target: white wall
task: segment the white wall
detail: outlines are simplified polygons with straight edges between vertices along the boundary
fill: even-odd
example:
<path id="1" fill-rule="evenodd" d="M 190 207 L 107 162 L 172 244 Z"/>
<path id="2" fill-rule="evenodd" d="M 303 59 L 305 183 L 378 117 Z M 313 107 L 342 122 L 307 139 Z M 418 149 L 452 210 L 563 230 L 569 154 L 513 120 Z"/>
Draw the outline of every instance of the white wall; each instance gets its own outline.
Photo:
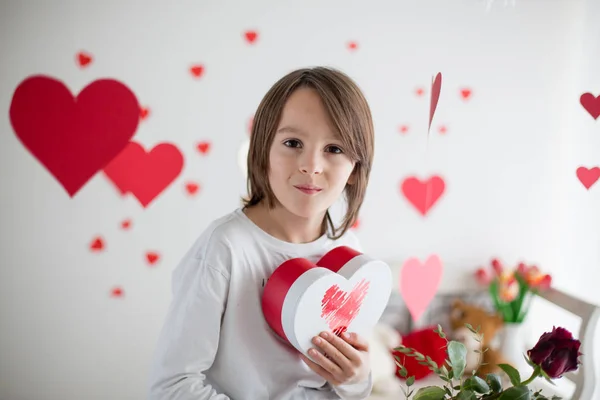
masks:
<path id="1" fill-rule="evenodd" d="M 441 290 L 460 288 L 473 269 L 495 255 L 510 263 L 524 260 L 537 263 L 555 276 L 555 286 L 600 304 L 597 288 L 600 273 L 600 182 L 587 191 L 575 178 L 576 167 L 600 165 L 600 119 L 596 122 L 579 106 L 579 95 L 589 91 L 600 96 L 600 4 L 592 0 L 516 0 L 514 7 L 497 0 L 487 12 L 484 1 L 342 1 L 268 2 L 191 1 L 159 6 L 140 1 L 70 2 L 1 1 L 0 6 L 0 149 L 1 202 L 0 301 L 0 397 L 4 399 L 139 399 L 144 397 L 148 363 L 170 299 L 170 274 L 187 248 L 211 220 L 235 208 L 246 184 L 237 163 L 237 152 L 247 139 L 247 124 L 263 94 L 276 79 L 295 67 L 320 64 L 339 67 L 355 78 L 365 91 L 373 109 L 377 135 L 375 168 L 357 232 L 368 252 L 381 257 L 401 259 L 438 253 L 446 264 Z M 36 73 L 61 79 L 75 94 L 95 79 L 112 77 L 128 85 L 152 114 L 139 125 L 134 139 L 148 147 L 164 141 L 175 143 L 185 157 L 184 169 L 175 182 L 145 210 L 133 197 L 122 198 L 103 174 L 98 174 L 72 199 L 18 140 L 7 117 L 13 92 L 22 80 Z M 410 174 L 426 177 L 436 172 L 446 179 L 447 191 L 425 219 L 400 196 L 399 182 Z M 427 145 L 428 96 L 414 96 L 415 87 L 428 85 L 435 72 L 443 73 L 442 94 Z M 95 59 L 84 69 L 73 62 L 80 49 L 90 52 Z M 87 247 L 97 234 L 107 242 L 104 252 L 92 253 Z M 196 61 L 206 66 L 201 79 L 192 79 L 186 69 Z M 197 197 L 186 196 L 184 186 L 189 179 L 202 185 Z M 211 140 L 210 154 L 202 157 L 194 148 L 199 140 Z M 243 31 L 255 28 L 260 34 L 253 46 L 244 42 Z M 143 256 L 149 250 L 160 252 L 160 261 L 149 268 Z M 458 95 L 464 85 L 473 89 L 473 98 L 465 102 Z M 123 298 L 110 298 L 110 290 L 117 284 L 125 290 Z M 127 217 L 133 221 L 132 228 L 124 232 L 119 224 Z M 397 131 L 403 123 L 411 126 L 404 136 Z M 354 52 L 345 47 L 353 39 L 359 44 Z M 449 129 L 443 136 L 435 130 L 442 123 Z"/>

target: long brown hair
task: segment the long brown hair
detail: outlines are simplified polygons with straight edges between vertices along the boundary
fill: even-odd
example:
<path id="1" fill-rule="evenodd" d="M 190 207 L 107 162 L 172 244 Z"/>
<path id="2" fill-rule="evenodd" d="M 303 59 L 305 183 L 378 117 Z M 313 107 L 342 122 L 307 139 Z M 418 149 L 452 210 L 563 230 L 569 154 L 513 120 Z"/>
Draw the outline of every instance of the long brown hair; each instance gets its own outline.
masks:
<path id="1" fill-rule="evenodd" d="M 255 206 L 264 200 L 271 210 L 278 204 L 267 178 L 269 174 L 269 154 L 285 103 L 291 94 L 300 87 L 310 87 L 317 91 L 333 123 L 339 134 L 347 154 L 355 162 L 352 184 L 347 184 L 344 191 L 347 204 L 346 214 L 340 227 L 336 228 L 328 211 L 326 215 L 327 233 L 330 238 L 338 239 L 353 225 L 356 220 L 363 202 L 372 166 L 374 151 L 374 128 L 370 108 L 360 88 L 348 75 L 334 68 L 320 66 L 295 70 L 280 78 L 266 93 L 258 107 L 253 120 L 247 163 L 248 173 L 247 183 L 248 189 L 248 198 L 243 200 L 245 207 Z"/>

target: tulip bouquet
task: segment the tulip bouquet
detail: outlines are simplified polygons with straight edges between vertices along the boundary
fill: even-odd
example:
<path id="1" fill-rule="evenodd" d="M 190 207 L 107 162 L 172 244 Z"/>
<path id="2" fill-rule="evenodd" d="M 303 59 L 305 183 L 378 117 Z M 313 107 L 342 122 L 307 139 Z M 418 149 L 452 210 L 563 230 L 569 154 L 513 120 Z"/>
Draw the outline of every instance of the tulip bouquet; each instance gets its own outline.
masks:
<path id="1" fill-rule="evenodd" d="M 532 295 L 550 286 L 552 279 L 550 275 L 542 273 L 537 266 L 532 266 L 521 263 L 513 270 L 508 270 L 502 265 L 498 259 L 491 260 L 491 268 L 479 268 L 475 273 L 476 278 L 480 284 L 487 285 L 495 307 L 497 312 L 502 316 L 505 323 L 522 323 L 527 314 Z"/>
<path id="2" fill-rule="evenodd" d="M 395 349 L 403 354 L 416 358 L 420 364 L 427 366 L 443 380 L 446 384 L 442 386 L 430 386 L 421 388 L 415 392 L 411 388 L 414 382 L 414 377 L 408 377 L 404 391 L 407 400 L 413 396 L 411 400 L 528 400 L 556 400 L 561 398 L 556 396 L 546 397 L 540 389 L 535 391 L 527 386 L 540 376 L 553 384 L 552 380 L 560 377 L 567 372 L 577 370 L 579 366 L 581 353 L 579 351 L 581 343 L 566 329 L 554 327 L 552 331 L 544 333 L 533 348 L 527 351 L 525 358 L 533 370 L 532 375 L 523 381 L 518 370 L 507 364 L 500 364 L 499 367 L 506 373 L 510 380 L 511 386 L 505 389 L 502 384 L 501 378 L 496 374 L 488 374 L 484 377 L 478 376 L 477 371 L 465 372 L 467 350 L 463 343 L 455 341 L 447 341 L 446 353 L 447 359 L 444 365 L 438 366 L 436 362 L 411 348 L 401 346 Z M 396 356 L 396 363 L 400 368 L 400 373 L 403 377 L 407 377 L 407 370 L 400 363 L 400 357 Z M 467 328 L 474 334 L 477 340 L 481 341 L 481 334 L 471 326 L 467 324 Z M 439 324 L 435 331 L 442 338 L 447 338 Z"/>

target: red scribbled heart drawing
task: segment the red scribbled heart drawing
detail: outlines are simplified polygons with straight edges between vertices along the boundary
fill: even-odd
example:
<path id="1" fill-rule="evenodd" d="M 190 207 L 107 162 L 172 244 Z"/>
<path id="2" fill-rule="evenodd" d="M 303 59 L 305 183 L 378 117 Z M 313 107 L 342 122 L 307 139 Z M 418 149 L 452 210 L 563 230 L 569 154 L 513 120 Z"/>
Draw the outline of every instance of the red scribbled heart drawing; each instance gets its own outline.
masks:
<path id="1" fill-rule="evenodd" d="M 444 134 L 447 133 L 447 127 L 443 125 L 441 125 L 440 127 L 439 125 L 438 131 L 440 134 Z"/>
<path id="2" fill-rule="evenodd" d="M 428 212 L 439 199 L 444 192 L 445 188 L 445 182 L 440 176 L 431 176 L 427 181 L 422 181 L 415 177 L 409 177 L 404 180 L 401 185 L 401 190 L 406 199 L 424 216 L 428 213 Z"/>
<path id="3" fill-rule="evenodd" d="M 150 109 L 147 107 L 141 107 L 140 110 L 140 117 L 143 121 L 145 119 L 149 116 L 150 112 Z"/>
<path id="4" fill-rule="evenodd" d="M 197 144 L 197 149 L 200 153 L 205 155 L 206 154 L 210 151 L 211 146 L 210 142 L 206 141 L 204 141 Z"/>
<path id="5" fill-rule="evenodd" d="M 369 282 L 363 279 L 353 287 L 350 293 L 345 292 L 336 285 L 334 285 L 327 290 L 322 300 L 322 309 L 321 318 L 325 319 L 329 327 L 335 335 L 339 335 L 345 332 L 358 313 L 369 288 Z"/>
<path id="6" fill-rule="evenodd" d="M 199 78 L 203 75 L 204 71 L 204 66 L 199 64 L 198 65 L 194 65 L 190 68 L 190 72 L 194 78 Z"/>
<path id="7" fill-rule="evenodd" d="M 109 79 L 95 80 L 86 87 L 75 98 L 61 81 L 45 76 L 33 76 L 22 81 L 14 92 L 10 108 L 10 120 L 15 133 L 26 149 L 45 167 L 72 197 L 98 172 L 103 168 L 123 150 L 135 133 L 139 123 L 139 104 L 133 92 L 122 83 Z"/>
<path id="8" fill-rule="evenodd" d="M 426 91 L 422 88 L 418 88 L 415 90 L 415 94 L 418 96 L 423 96 L 425 92 Z"/>
<path id="9" fill-rule="evenodd" d="M 197 193 L 199 189 L 199 185 L 198 184 L 193 182 L 190 182 L 186 184 L 186 190 L 189 195 L 193 195 Z"/>
<path id="10" fill-rule="evenodd" d="M 596 97 L 591 93 L 583 93 L 580 98 L 580 102 L 584 109 L 591 115 L 594 120 L 598 119 L 600 116 L 600 94 Z"/>
<path id="11" fill-rule="evenodd" d="M 126 230 L 130 228 L 132 223 L 130 219 L 127 219 L 121 222 L 121 228 L 124 230 Z"/>
<path id="12" fill-rule="evenodd" d="M 94 252 L 98 252 L 104 250 L 105 244 L 104 245 L 104 241 L 101 237 L 97 237 L 95 238 L 94 238 L 90 245 L 90 250 Z"/>
<path id="13" fill-rule="evenodd" d="M 90 64 L 93 60 L 93 58 L 89 53 L 83 52 L 79 52 L 76 56 L 76 60 L 79 66 L 81 67 L 85 67 Z"/>
<path id="14" fill-rule="evenodd" d="M 134 195 L 145 209 L 146 207 L 178 177 L 182 170 L 184 162 L 183 156 L 175 145 L 168 143 L 157 144 L 149 153 L 137 142 L 130 142 L 126 148 L 104 169 L 104 174 L 109 178 L 122 194 L 130 193 Z"/>
<path id="15" fill-rule="evenodd" d="M 589 190 L 600 178 L 600 167 L 596 167 L 588 168 L 581 166 L 576 170 L 576 175 L 585 188 Z"/>
<path id="16" fill-rule="evenodd" d="M 147 262 L 151 265 L 153 265 L 158 261 L 160 257 L 158 253 L 154 252 L 147 252 L 146 255 Z"/>
<path id="17" fill-rule="evenodd" d="M 432 82 L 432 87 L 430 103 L 429 130 L 438 104 L 441 89 L 442 81 L 442 76 L 439 72 L 435 77 Z"/>
<path id="18" fill-rule="evenodd" d="M 358 45 L 355 41 L 350 41 L 347 45 L 348 49 L 352 51 L 357 49 Z"/>
<path id="19" fill-rule="evenodd" d="M 122 288 L 120 287 L 116 287 L 111 290 L 111 297 L 116 297 L 114 298 L 122 297 L 124 296 L 124 292 Z"/>
<path id="20" fill-rule="evenodd" d="M 401 125 L 399 128 L 399 132 L 402 134 L 406 134 L 408 132 L 409 128 L 409 126 L 407 125 Z"/>
<path id="21" fill-rule="evenodd" d="M 246 31 L 244 34 L 246 41 L 251 44 L 255 42 L 258 36 L 258 33 L 255 31 L 249 30 L 251 31 Z"/>
<path id="22" fill-rule="evenodd" d="M 461 96 L 464 100 L 468 100 L 471 96 L 472 92 L 471 89 L 465 88 L 464 88 L 460 90 L 460 94 Z"/>

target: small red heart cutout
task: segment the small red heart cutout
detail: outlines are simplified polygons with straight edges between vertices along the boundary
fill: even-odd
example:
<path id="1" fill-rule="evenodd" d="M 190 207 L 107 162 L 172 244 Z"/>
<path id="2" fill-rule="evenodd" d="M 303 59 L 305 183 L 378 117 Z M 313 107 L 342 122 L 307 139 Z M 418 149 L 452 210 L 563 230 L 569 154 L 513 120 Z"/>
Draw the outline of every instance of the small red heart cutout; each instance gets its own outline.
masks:
<path id="1" fill-rule="evenodd" d="M 588 191 L 600 178 L 600 167 L 596 167 L 588 168 L 581 166 L 576 170 L 576 174 L 579 180 Z"/>
<path id="2" fill-rule="evenodd" d="M 155 252 L 147 252 L 146 255 L 147 262 L 151 265 L 155 264 L 159 259 L 161 257 Z"/>
<path id="3" fill-rule="evenodd" d="M 355 230 L 359 228 L 360 226 L 360 221 L 361 220 L 357 219 L 356 220 L 354 223 L 351 227 L 351 229 L 355 229 Z"/>
<path id="4" fill-rule="evenodd" d="M 425 92 L 426 91 L 422 88 L 418 88 L 415 90 L 415 94 L 418 96 L 423 96 Z"/>
<path id="5" fill-rule="evenodd" d="M 90 245 L 90 250 L 96 252 L 102 251 L 104 248 L 104 240 L 100 237 L 96 237 L 92 242 Z"/>
<path id="6" fill-rule="evenodd" d="M 204 71 L 204 66 L 202 65 L 195 65 L 190 68 L 190 72 L 195 78 L 199 78 L 203 75 Z"/>
<path id="7" fill-rule="evenodd" d="M 445 182 L 440 176 L 431 176 L 427 181 L 422 181 L 415 177 L 409 177 L 404 180 L 401 185 L 401 191 L 407 200 L 418 210 L 421 215 L 425 216 L 442 195 L 445 189 Z"/>
<path id="8" fill-rule="evenodd" d="M 140 112 L 140 119 L 144 120 L 145 119 L 149 116 L 150 112 L 150 109 L 147 107 L 141 107 Z"/>
<path id="9" fill-rule="evenodd" d="M 356 50 L 358 46 L 358 44 L 354 41 L 352 41 L 347 44 L 349 45 L 347 45 L 350 50 Z"/>
<path id="10" fill-rule="evenodd" d="M 207 154 L 209 151 L 211 146 L 210 142 L 206 141 L 205 141 L 198 143 L 197 148 L 197 150 L 202 154 Z"/>
<path id="11" fill-rule="evenodd" d="M 186 190 L 188 194 L 192 195 L 196 194 L 199 189 L 199 185 L 195 183 L 191 182 L 190 182 L 186 184 Z"/>
<path id="12" fill-rule="evenodd" d="M 123 289 L 120 287 L 116 287 L 111 290 L 111 297 L 116 297 L 114 298 L 123 297 L 124 293 Z"/>
<path id="13" fill-rule="evenodd" d="M 91 63 L 93 59 L 93 57 L 89 54 L 85 52 L 78 52 L 76 58 L 78 63 L 80 67 L 85 67 Z"/>
<path id="14" fill-rule="evenodd" d="M 249 44 L 250 42 L 251 44 L 255 42 L 258 36 L 258 33 L 255 31 L 246 31 L 244 34 L 245 38 Z"/>
<path id="15" fill-rule="evenodd" d="M 598 119 L 600 116 L 600 95 L 594 97 L 593 93 L 583 93 L 580 98 L 580 102 L 584 109 L 591 115 L 594 120 Z"/>
<path id="16" fill-rule="evenodd" d="M 399 132 L 402 134 L 406 134 L 408 132 L 409 128 L 409 126 L 407 125 L 401 125 L 399 128 Z"/>
<path id="17" fill-rule="evenodd" d="M 131 226 L 131 220 L 129 219 L 127 219 L 121 222 L 121 228 L 124 230 L 126 230 L 130 228 Z"/>
<path id="18" fill-rule="evenodd" d="M 470 89 L 466 88 L 462 89 L 461 88 L 460 93 L 461 97 L 465 100 L 469 99 L 472 93 L 472 92 Z"/>
<path id="19" fill-rule="evenodd" d="M 447 127 L 443 125 L 442 125 L 438 128 L 438 132 L 441 134 L 443 134 L 447 133 Z"/>

